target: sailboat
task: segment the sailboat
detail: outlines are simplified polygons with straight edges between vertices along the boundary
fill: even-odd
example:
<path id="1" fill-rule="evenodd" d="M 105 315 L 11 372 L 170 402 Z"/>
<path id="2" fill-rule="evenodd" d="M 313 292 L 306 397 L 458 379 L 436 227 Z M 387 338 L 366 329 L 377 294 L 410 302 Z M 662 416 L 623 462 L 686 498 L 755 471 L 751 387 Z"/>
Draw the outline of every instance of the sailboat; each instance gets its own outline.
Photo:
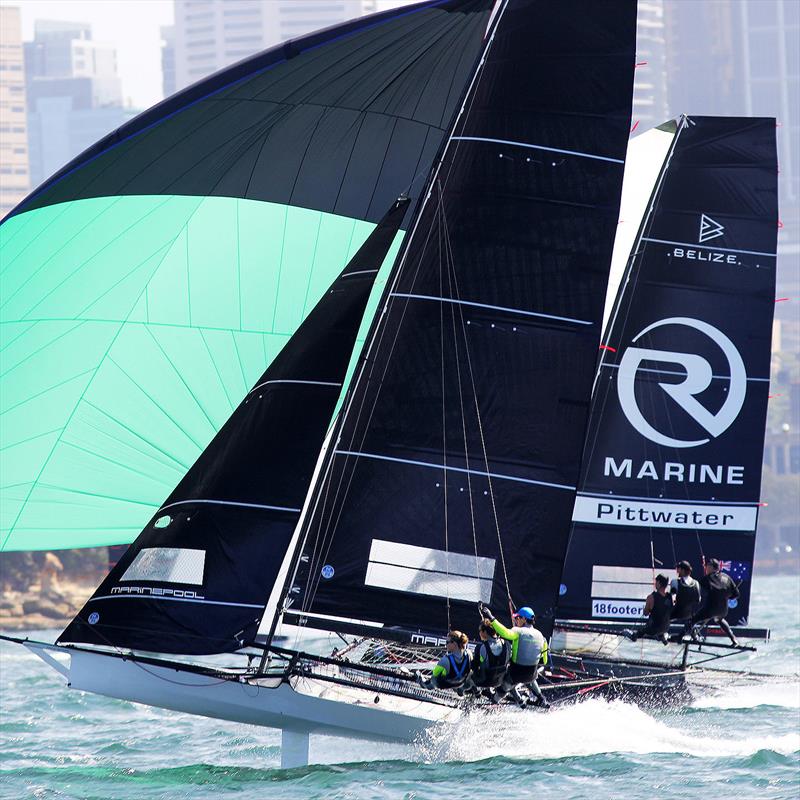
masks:
<path id="1" fill-rule="evenodd" d="M 686 287 L 751 307 L 737 283 L 756 291 L 765 310 L 774 292 L 775 172 L 767 121 L 684 118 L 664 133 L 670 140 L 644 211 L 607 334 L 602 341 L 603 309 L 619 216 L 624 161 L 629 138 L 636 4 L 577 2 L 543 6 L 524 0 L 426 2 L 415 8 L 442 23 L 479 30 L 481 49 L 462 73 L 463 86 L 419 196 L 406 197 L 404 186 L 383 210 L 382 219 L 198 460 L 54 645 L 24 640 L 22 644 L 59 671 L 73 688 L 196 714 L 283 730 L 283 765 L 307 763 L 309 733 L 409 742 L 429 728 L 459 721 L 472 709 L 468 701 L 415 683 L 412 668 L 431 663 L 447 629 L 473 629 L 478 602 L 499 612 L 514 604 L 536 608 L 539 628 L 557 636 L 615 636 L 595 584 L 618 583 L 601 571 L 652 568 L 666 541 L 678 540 L 684 554 L 685 530 L 651 531 L 650 561 L 641 561 L 642 525 L 632 529 L 618 556 L 610 546 L 620 531 L 604 520 L 585 520 L 584 504 L 601 493 L 646 507 L 665 478 L 636 498 L 614 486 L 597 487 L 596 458 L 613 458 L 626 478 L 626 451 L 595 454 L 597 440 L 634 435 L 617 409 L 610 412 L 608 374 L 624 374 L 605 353 L 631 351 L 655 335 L 633 312 L 649 309 L 649 295 L 663 283 L 665 296 L 684 310 L 664 310 L 664 319 L 689 314 L 682 297 L 675 298 L 673 267 L 681 253 L 736 254 L 722 264 L 738 272 L 698 277 L 695 267 L 706 259 L 680 255 Z M 683 688 L 688 644 L 679 670 L 600 654 L 591 659 L 568 641 L 555 653 L 546 688 L 562 699 L 605 690 L 656 686 L 674 694 Z M 748 482 L 718 489 L 726 505 L 753 522 L 745 531 L 751 557 L 755 525 L 750 509 L 759 502 L 755 445 L 744 467 Z M 355 339 L 376 276 L 405 220 L 408 226 L 361 351 Z M 766 383 L 747 381 L 748 441 L 761 441 L 766 404 Z M 746 353 L 746 376 L 764 377 L 769 363 L 765 313 Z M 366 50 L 408 23 L 405 10 L 378 16 L 361 41 Z M 630 367 L 634 404 L 642 403 L 640 391 L 682 384 L 648 380 L 652 372 Z M 338 637 L 327 655 L 309 651 L 307 633 L 312 629 Z M 711 368 L 712 389 L 725 395 L 739 374 Z M 315 58 L 349 31 L 332 29 L 313 40 Z M 683 501 L 706 508 L 717 497 L 689 494 Z M 701 172 L 719 191 L 699 192 L 693 185 Z M 654 465 L 659 457 L 648 443 L 638 443 Z M 291 62 L 312 51 L 295 42 Z M 704 552 L 729 540 L 704 539 Z M 663 420 L 641 415 L 655 431 Z"/>
<path id="2" fill-rule="evenodd" d="M 647 695 L 659 684 L 657 664 L 685 685 L 687 664 L 720 660 L 754 648 L 730 647 L 716 624 L 705 630 L 701 644 L 689 639 L 659 655 L 659 645 L 633 649 L 619 636 L 639 618 L 657 572 L 671 576 L 678 561 L 688 560 L 700 576 L 706 561 L 716 557 L 738 586 L 739 596 L 729 601 L 728 619 L 738 638 L 767 640 L 770 631 L 748 625 L 768 397 L 777 238 L 777 163 L 774 119 L 683 116 L 643 135 L 629 147 L 622 220 L 636 220 L 616 241 L 621 250 L 631 254 L 618 274 L 619 291 L 610 291 L 582 467 L 559 598 L 557 641 L 574 662 L 578 652 L 603 672 L 651 677 L 624 687 Z M 673 638 L 680 639 L 684 625 L 672 625 Z M 649 194 L 641 192 L 642 182 L 653 185 Z"/>

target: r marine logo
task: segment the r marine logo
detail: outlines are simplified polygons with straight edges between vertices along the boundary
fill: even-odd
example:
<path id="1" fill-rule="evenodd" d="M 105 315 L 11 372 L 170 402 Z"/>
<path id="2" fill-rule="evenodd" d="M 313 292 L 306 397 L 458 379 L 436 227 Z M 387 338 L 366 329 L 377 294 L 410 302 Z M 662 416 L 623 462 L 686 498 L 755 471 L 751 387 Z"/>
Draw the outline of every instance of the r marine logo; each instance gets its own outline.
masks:
<path id="1" fill-rule="evenodd" d="M 710 338 L 722 351 L 728 363 L 730 381 L 725 401 L 719 411 L 712 413 L 695 398 L 707 388 L 713 379 L 712 368 L 706 359 L 696 354 L 632 347 L 627 348 L 620 362 L 617 386 L 620 405 L 630 424 L 642 435 L 659 445 L 679 448 L 694 447 L 708 443 L 711 437 L 718 437 L 734 422 L 744 404 L 747 376 L 742 358 L 730 339 L 715 327 L 703 321 L 691 318 L 675 317 L 653 323 L 645 328 L 633 339 L 634 343 L 647 333 L 666 325 L 682 325 L 701 332 Z M 635 385 L 637 374 L 643 361 L 659 362 L 679 365 L 687 375 L 681 383 L 658 382 L 658 386 L 668 395 L 710 436 L 692 440 L 677 439 L 656 429 L 642 414 L 635 395 Z"/>

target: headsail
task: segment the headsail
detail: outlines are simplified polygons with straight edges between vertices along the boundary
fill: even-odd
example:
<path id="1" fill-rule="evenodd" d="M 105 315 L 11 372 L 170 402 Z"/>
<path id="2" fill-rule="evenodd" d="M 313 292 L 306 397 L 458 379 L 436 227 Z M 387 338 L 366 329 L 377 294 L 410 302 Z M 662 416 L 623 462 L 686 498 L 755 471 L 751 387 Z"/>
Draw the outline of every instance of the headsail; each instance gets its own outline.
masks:
<path id="1" fill-rule="evenodd" d="M 200 654 L 235 650 L 253 641 L 270 591 L 289 544 L 340 391 L 361 319 L 375 277 L 392 244 L 409 204 L 406 197 L 395 202 L 378 226 L 149 523 L 60 638 L 60 642 L 82 642 L 156 651 Z"/>
<path id="2" fill-rule="evenodd" d="M 740 586 L 741 597 L 732 603 L 729 622 L 744 624 L 748 615 L 769 381 L 771 332 L 774 304 L 777 225 L 777 164 L 774 119 L 690 117 L 680 121 L 634 247 L 627 274 L 604 339 L 559 609 L 560 618 L 628 619 L 640 616 L 655 572 L 672 574 L 676 561 L 686 559 L 701 573 L 701 556 L 718 558 Z"/>
<path id="3" fill-rule="evenodd" d="M 441 633 L 448 624 L 472 629 L 479 599 L 505 609 L 509 595 L 536 607 L 545 628 L 553 614 L 578 472 L 610 258 L 617 223 L 624 154 L 629 132 L 636 15 L 635 3 L 568 2 L 545 4 L 513 0 L 501 4 L 483 57 L 432 182 L 429 196 L 398 264 L 383 310 L 373 327 L 366 358 L 314 498 L 289 591 L 291 608 L 335 629 L 337 617 Z"/>

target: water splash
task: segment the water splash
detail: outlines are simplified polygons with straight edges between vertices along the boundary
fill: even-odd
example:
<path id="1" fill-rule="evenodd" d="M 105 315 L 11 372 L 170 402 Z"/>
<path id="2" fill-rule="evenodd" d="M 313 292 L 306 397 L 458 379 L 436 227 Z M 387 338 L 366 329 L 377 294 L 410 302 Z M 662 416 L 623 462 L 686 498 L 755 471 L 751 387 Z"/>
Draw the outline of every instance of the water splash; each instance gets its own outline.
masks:
<path id="1" fill-rule="evenodd" d="M 719 693 L 711 694 L 697 698 L 692 704 L 692 708 L 703 709 L 743 709 L 756 708 L 762 706 L 770 706 L 796 709 L 800 708 L 800 682 L 793 682 L 779 683 L 775 682 L 732 687 Z"/>
<path id="2" fill-rule="evenodd" d="M 613 753 L 647 754 L 652 753 L 690 754 L 699 757 L 747 756 L 762 750 L 770 750 L 787 755 L 800 750 L 800 733 L 740 738 L 727 736 L 713 724 L 705 726 L 693 716 L 690 725 L 680 716 L 658 718 L 629 703 L 598 699 L 587 701 L 544 714 L 531 711 L 503 710 L 491 715 L 471 714 L 456 732 L 435 731 L 419 744 L 419 754 L 423 761 L 475 761 L 499 756 L 522 759 L 557 759 Z"/>

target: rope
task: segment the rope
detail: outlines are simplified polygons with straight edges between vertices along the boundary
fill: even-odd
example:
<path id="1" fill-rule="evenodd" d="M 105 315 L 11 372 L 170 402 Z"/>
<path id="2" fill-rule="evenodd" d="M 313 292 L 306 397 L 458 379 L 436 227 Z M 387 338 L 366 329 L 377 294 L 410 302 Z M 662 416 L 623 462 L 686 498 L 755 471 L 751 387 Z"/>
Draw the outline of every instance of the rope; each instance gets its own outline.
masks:
<path id="1" fill-rule="evenodd" d="M 471 524 L 476 570 L 476 575 L 479 575 L 479 562 L 475 516 L 471 480 L 467 433 L 466 426 L 466 418 L 462 387 L 462 378 L 459 355 L 455 313 L 455 304 L 451 304 L 451 317 L 453 333 L 453 340 L 458 390 L 464 447 L 466 473 Z M 453 277 L 450 271 L 449 257 L 447 261 L 449 297 L 453 300 Z M 442 220 L 444 217 L 444 210 L 440 194 L 440 205 Z M 440 296 L 444 297 L 441 289 Z M 443 302 L 439 305 L 443 308 Z"/>
<path id="2" fill-rule="evenodd" d="M 470 354 L 462 305 L 458 302 L 458 307 L 466 356 L 482 451 L 497 538 L 500 558 L 503 575 L 509 602 L 513 603 L 511 596 L 499 522 L 492 482 L 482 422 L 478 400 L 473 368 Z M 453 262 L 446 217 L 442 208 L 442 215 L 446 243 L 451 263 Z M 456 298 L 460 300 L 460 292 L 454 262 L 453 265 L 453 282 L 456 292 Z"/>
<path id="3" fill-rule="evenodd" d="M 442 438 L 443 460 L 444 510 L 444 530 L 446 581 L 446 600 L 447 622 L 448 631 L 452 630 L 451 617 L 449 558 L 448 509 L 447 443 L 446 426 L 446 395 L 445 362 L 444 317 L 444 303 L 440 303 L 441 380 L 442 384 Z M 442 236 L 441 215 L 437 212 L 439 223 L 437 227 L 439 266 L 439 293 L 442 297 L 443 289 L 442 266 Z M 437 180 L 437 186 L 439 190 L 439 209 L 441 209 L 441 184 Z"/>

